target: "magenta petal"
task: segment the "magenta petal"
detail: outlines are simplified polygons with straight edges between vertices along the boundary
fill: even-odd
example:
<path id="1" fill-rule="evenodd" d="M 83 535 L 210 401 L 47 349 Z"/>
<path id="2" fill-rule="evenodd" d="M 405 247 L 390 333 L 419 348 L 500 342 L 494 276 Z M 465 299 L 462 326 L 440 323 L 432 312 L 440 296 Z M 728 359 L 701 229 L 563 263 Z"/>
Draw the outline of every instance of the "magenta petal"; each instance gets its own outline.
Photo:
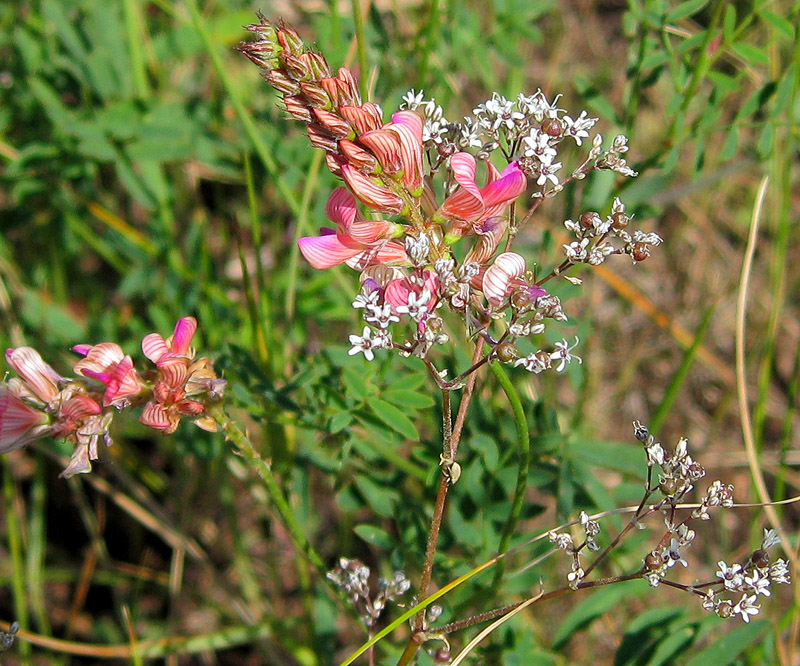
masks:
<path id="1" fill-rule="evenodd" d="M 48 417 L 44 412 L 34 409 L 26 404 L 19 398 L 8 390 L 0 390 L 0 452 L 7 452 L 17 449 L 35 439 L 40 427 L 45 425 L 48 421 Z M 43 437 L 46 433 L 42 432 L 38 437 Z"/>
<path id="2" fill-rule="evenodd" d="M 355 247 L 343 244 L 340 235 L 325 235 L 321 236 L 306 237 L 299 239 L 298 244 L 301 252 L 307 261 L 316 269 L 326 269 L 340 264 L 361 252 L 365 248 L 359 245 Z"/>
<path id="3" fill-rule="evenodd" d="M 519 168 L 516 162 L 512 162 L 502 173 L 499 178 L 482 189 L 481 192 L 486 208 L 497 205 L 510 203 L 526 190 L 527 180 L 524 174 Z"/>
<path id="4" fill-rule="evenodd" d="M 344 187 L 337 187 L 330 195 L 326 204 L 326 216 L 332 221 L 346 229 L 356 219 L 357 213 L 356 201 L 353 195 Z"/>
<path id="5" fill-rule="evenodd" d="M 85 357 L 91 349 L 93 345 L 87 344 L 79 344 L 72 347 L 72 351 L 73 351 Z"/>
<path id="6" fill-rule="evenodd" d="M 190 316 L 185 316 L 178 320 L 172 337 L 171 346 L 171 352 L 183 355 L 189 350 L 192 339 L 197 329 L 197 322 L 195 318 Z"/>

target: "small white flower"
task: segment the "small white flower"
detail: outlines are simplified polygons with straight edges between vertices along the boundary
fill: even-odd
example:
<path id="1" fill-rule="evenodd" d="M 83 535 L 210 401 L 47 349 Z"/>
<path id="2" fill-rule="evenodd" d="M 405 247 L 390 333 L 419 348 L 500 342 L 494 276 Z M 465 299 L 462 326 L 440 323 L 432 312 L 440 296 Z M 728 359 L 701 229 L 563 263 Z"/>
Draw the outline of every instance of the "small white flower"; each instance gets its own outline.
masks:
<path id="1" fill-rule="evenodd" d="M 719 561 L 716 576 L 723 581 L 725 588 L 729 590 L 736 590 L 741 588 L 744 578 L 741 565 L 737 563 L 729 566 L 723 561 Z"/>
<path id="2" fill-rule="evenodd" d="M 417 94 L 414 89 L 410 89 L 402 98 L 403 102 L 399 108 L 407 108 L 411 110 L 414 110 L 418 108 L 422 102 L 424 97 L 424 93 L 421 89 Z"/>
<path id="3" fill-rule="evenodd" d="M 766 550 L 780 543 L 780 538 L 777 530 L 773 529 L 764 529 L 764 535 L 762 539 L 761 545 L 761 549 Z"/>
<path id="4" fill-rule="evenodd" d="M 743 595 L 742 599 L 733 607 L 733 614 L 741 614 L 743 622 L 749 623 L 750 619 L 749 615 L 757 615 L 761 606 L 754 604 L 757 599 L 757 595 L 747 596 L 749 595 Z"/>
<path id="5" fill-rule="evenodd" d="M 366 293 L 363 292 L 356 295 L 352 305 L 353 308 L 366 308 L 369 306 L 376 305 L 380 296 L 380 292 L 377 289 Z"/>
<path id="6" fill-rule="evenodd" d="M 761 574 L 758 569 L 754 569 L 750 575 L 745 575 L 743 579 L 744 582 L 756 596 L 760 595 L 771 596 L 770 585 L 771 581 L 769 577 Z"/>
<path id="7" fill-rule="evenodd" d="M 408 293 L 408 300 L 406 305 L 402 305 L 395 307 L 398 314 L 407 314 L 416 321 L 420 321 L 424 319 L 429 309 L 428 304 L 431 298 L 431 292 L 426 288 L 418 295 L 414 292 Z"/>
<path id="8" fill-rule="evenodd" d="M 399 317 L 393 314 L 389 304 L 385 304 L 381 306 L 375 305 L 369 305 L 365 307 L 364 320 L 382 329 L 388 328 L 391 323 L 395 323 L 400 321 Z"/>
<path id="9" fill-rule="evenodd" d="M 580 364 L 582 363 L 582 359 L 576 355 L 571 354 L 572 350 L 578 346 L 579 342 L 579 338 L 576 336 L 574 345 L 570 346 L 566 339 L 555 343 L 556 350 L 549 355 L 552 362 L 559 361 L 559 365 L 555 368 L 557 372 L 562 372 L 567 364 L 569 364 L 572 360 L 576 360 Z"/>
<path id="10" fill-rule="evenodd" d="M 363 330 L 362 336 L 352 335 L 349 336 L 349 343 L 354 346 L 349 350 L 348 354 L 352 356 L 358 353 L 363 353 L 365 357 L 368 361 L 372 361 L 374 357 L 373 349 L 378 349 L 388 347 L 391 343 L 391 338 L 383 331 L 374 332 L 369 326 L 365 326 Z"/>
<path id="11" fill-rule="evenodd" d="M 790 579 L 789 570 L 787 562 L 781 558 L 769 567 L 769 575 L 772 581 L 779 584 L 790 584 Z"/>
<path id="12" fill-rule="evenodd" d="M 598 118 L 589 118 L 585 109 L 577 119 L 573 120 L 570 116 L 564 116 L 562 119 L 566 126 L 565 135 L 570 136 L 574 139 L 577 145 L 582 145 L 582 139 L 590 137 L 588 132 L 597 122 Z"/>

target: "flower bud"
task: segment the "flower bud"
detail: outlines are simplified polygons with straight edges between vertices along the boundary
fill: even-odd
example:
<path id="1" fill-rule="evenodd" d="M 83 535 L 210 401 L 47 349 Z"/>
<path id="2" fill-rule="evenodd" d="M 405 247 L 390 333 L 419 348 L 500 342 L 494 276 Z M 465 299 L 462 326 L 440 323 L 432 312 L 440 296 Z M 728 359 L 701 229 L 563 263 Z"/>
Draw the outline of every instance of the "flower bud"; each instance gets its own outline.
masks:
<path id="1" fill-rule="evenodd" d="M 511 342 L 503 342 L 495 347 L 494 352 L 499 360 L 504 363 L 508 363 L 514 360 L 518 357 L 518 351 L 516 345 Z"/>

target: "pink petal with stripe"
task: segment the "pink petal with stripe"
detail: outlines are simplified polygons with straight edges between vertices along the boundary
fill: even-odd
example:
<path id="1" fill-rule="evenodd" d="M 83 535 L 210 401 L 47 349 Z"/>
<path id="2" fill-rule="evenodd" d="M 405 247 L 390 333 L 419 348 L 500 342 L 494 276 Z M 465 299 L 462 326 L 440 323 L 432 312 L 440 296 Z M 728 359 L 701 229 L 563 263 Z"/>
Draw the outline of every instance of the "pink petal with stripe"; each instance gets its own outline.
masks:
<path id="1" fill-rule="evenodd" d="M 28 347 L 20 347 L 15 349 L 7 349 L 6 354 L 6 359 L 8 363 L 21 377 L 33 393 L 43 401 L 48 403 L 59 394 L 59 389 L 57 385 L 63 378 L 54 371 L 48 364 L 44 362 L 39 353 L 35 349 Z"/>
<path id="2" fill-rule="evenodd" d="M 343 243 L 341 235 L 324 235 L 300 238 L 298 242 L 299 248 L 305 259 L 310 263 L 312 267 L 319 270 L 329 268 L 338 265 L 359 254 L 364 249 L 363 245 L 353 242 L 349 244 Z"/>
<path id="3" fill-rule="evenodd" d="M 510 252 L 499 254 L 492 266 L 487 269 L 483 277 L 482 290 L 490 305 L 494 307 L 500 306 L 507 295 L 509 284 L 513 278 L 521 276 L 526 270 L 525 258 L 518 254 Z"/>

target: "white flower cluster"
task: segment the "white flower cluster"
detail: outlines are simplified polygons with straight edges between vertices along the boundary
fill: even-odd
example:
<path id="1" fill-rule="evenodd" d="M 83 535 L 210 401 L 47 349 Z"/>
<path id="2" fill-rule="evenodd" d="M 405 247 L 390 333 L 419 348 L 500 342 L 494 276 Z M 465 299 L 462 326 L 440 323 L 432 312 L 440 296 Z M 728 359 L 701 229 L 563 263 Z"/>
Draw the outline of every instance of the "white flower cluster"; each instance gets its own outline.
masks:
<path id="1" fill-rule="evenodd" d="M 760 596 L 770 597 L 772 584 L 790 584 L 789 568 L 787 562 L 781 558 L 770 564 L 768 550 L 779 542 L 776 530 L 765 530 L 760 548 L 755 551 L 744 566 L 738 563 L 728 564 L 723 561 L 718 562 L 718 568 L 716 572 L 717 584 L 704 595 L 703 605 L 705 609 L 722 617 L 730 617 L 739 615 L 744 622 L 749 622 L 751 616 L 756 615 L 761 607 L 756 603 Z M 742 595 L 734 604 L 735 595 Z"/>
<path id="2" fill-rule="evenodd" d="M 369 568 L 357 559 L 340 558 L 338 565 L 327 574 L 327 578 L 335 583 L 344 593 L 358 611 L 362 620 L 367 627 L 372 627 L 377 621 L 388 603 L 395 601 L 409 590 L 411 586 L 410 582 L 402 571 L 396 571 L 390 580 L 382 578 L 378 580 L 378 590 L 373 598 L 370 588 L 369 583 L 371 573 Z"/>
<path id="3" fill-rule="evenodd" d="M 566 339 L 554 343 L 555 350 L 551 352 L 539 350 L 525 357 L 517 359 L 514 363 L 514 367 L 523 367 L 529 372 L 538 374 L 555 366 L 556 372 L 562 372 L 566 367 L 570 363 L 574 360 L 581 364 L 583 360 L 578 356 L 571 353 L 579 344 L 579 339 L 576 335 L 575 344 L 569 345 Z"/>
<path id="4" fill-rule="evenodd" d="M 626 207 L 619 198 L 614 198 L 610 215 L 603 219 L 599 213 L 592 211 L 584 213 L 575 221 L 569 219 L 564 222 L 566 229 L 574 234 L 577 239 L 563 246 L 567 260 L 571 263 L 585 263 L 596 265 L 603 263 L 607 257 L 613 254 L 628 254 L 635 263 L 643 260 L 650 256 L 650 246 L 661 245 L 662 239 L 657 234 L 628 229 L 633 217 L 626 214 Z"/>

